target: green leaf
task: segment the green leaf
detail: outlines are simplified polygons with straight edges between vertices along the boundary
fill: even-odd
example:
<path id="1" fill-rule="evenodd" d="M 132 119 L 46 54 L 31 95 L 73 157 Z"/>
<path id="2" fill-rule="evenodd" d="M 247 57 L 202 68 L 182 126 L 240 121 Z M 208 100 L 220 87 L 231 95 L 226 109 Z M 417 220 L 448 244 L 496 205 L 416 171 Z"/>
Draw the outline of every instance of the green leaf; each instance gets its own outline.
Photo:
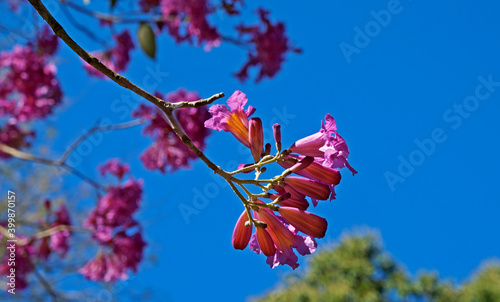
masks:
<path id="1" fill-rule="evenodd" d="M 138 40 L 141 47 L 146 54 L 153 59 L 155 59 L 156 47 L 155 35 L 153 30 L 150 25 L 149 25 L 145 23 L 141 23 L 138 32 Z"/>

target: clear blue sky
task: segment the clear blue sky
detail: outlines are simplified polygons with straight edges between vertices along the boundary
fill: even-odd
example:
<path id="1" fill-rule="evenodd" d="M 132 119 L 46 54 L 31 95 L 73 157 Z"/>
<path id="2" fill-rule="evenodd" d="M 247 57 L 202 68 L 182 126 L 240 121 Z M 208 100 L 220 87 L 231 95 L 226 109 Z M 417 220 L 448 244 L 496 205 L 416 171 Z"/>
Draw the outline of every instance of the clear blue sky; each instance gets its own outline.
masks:
<path id="1" fill-rule="evenodd" d="M 340 132 L 347 141 L 351 151 L 350 163 L 360 172 L 354 177 L 344 170 L 342 182 L 337 188 L 337 200 L 319 205 L 316 213 L 329 219 L 329 230 L 319 246 L 335 241 L 345 230 L 366 226 L 380 230 L 387 249 L 414 274 L 419 269 L 438 270 L 442 276 L 464 281 L 483 260 L 500 256 L 500 200 L 498 196 L 500 129 L 497 123 L 500 110 L 500 88 L 493 85 L 476 90 L 481 81 L 478 77 L 500 81 L 500 34 L 499 3 L 488 1 L 399 1 L 346 1 L 342 0 L 305 3 L 256 1 L 248 4 L 250 10 L 262 4 L 271 9 L 273 19 L 285 20 L 289 36 L 305 51 L 300 55 L 289 55 L 281 72 L 273 80 L 241 84 L 231 76 L 245 61 L 245 52 L 229 44 L 206 53 L 202 49 L 175 45 L 170 38 L 163 36 L 159 43 L 158 60 L 154 63 L 136 49 L 131 67 L 124 75 L 141 84 L 149 66 L 169 73 L 158 87 L 164 93 L 183 87 L 196 91 L 206 97 L 221 91 L 229 95 L 235 90 L 244 90 L 267 128 L 280 116 L 285 144 L 317 131 L 325 114 L 330 112 L 336 119 Z M 96 175 L 95 166 L 110 157 L 119 157 L 131 164 L 133 173 L 145 180 L 145 196 L 139 216 L 148 242 L 147 254 L 157 256 L 157 263 L 141 265 L 139 273 L 131 278 L 126 288 L 150 289 L 157 301 L 209 301 L 217 297 L 224 301 L 242 301 L 249 295 L 258 295 L 275 285 L 280 276 L 291 271 L 289 267 L 269 268 L 263 256 L 249 251 L 235 251 L 230 244 L 234 224 L 243 207 L 227 186 L 223 188 L 200 161 L 196 162 L 191 170 L 169 175 L 144 171 L 138 157 L 151 140 L 140 136 L 140 128 L 105 134 L 105 140 L 77 166 L 88 174 Z M 111 104 L 127 92 L 112 82 L 86 78 L 78 59 L 64 46 L 59 53 L 60 73 L 67 103 L 55 122 L 60 130 L 53 153 L 60 152 L 76 137 L 100 118 L 108 118 L 115 122 L 127 121 Z M 239 152 L 239 143 L 227 133 L 212 133 L 206 154 L 224 168 L 228 161 L 246 162 L 249 155 Z M 178 207 L 182 204 L 192 206 L 197 192 L 208 192 L 206 205 L 186 222 Z M 392 12 L 377 30 L 373 13 L 389 8 Z M 415 140 L 427 141 L 434 138 L 437 142 L 427 154 L 420 152 Z M 402 160 L 412 163 L 413 169 L 394 179 Z M 358 48 L 347 60 L 340 46 Z M 366 25 L 372 37 L 356 39 L 356 26 L 366 35 Z M 97 49 L 96 45 L 80 37 L 86 49 Z M 228 19 L 215 17 L 214 22 L 228 23 Z M 386 178 L 387 172 L 392 173 L 392 188 Z M 74 177 L 68 177 L 68 187 L 76 183 Z M 454 106 L 465 106 L 462 113 Z M 249 20 L 257 20 L 248 13 Z"/>

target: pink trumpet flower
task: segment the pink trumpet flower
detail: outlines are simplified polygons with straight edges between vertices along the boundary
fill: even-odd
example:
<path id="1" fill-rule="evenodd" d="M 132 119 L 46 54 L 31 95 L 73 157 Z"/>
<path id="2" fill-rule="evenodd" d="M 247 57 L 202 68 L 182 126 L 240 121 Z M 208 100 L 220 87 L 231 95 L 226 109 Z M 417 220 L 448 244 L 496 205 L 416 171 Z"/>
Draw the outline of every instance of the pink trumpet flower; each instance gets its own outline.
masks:
<path id="1" fill-rule="evenodd" d="M 245 225 L 248 220 L 249 222 L 249 219 L 246 211 L 243 211 L 243 212 L 240 216 L 236 224 L 233 232 L 232 243 L 234 248 L 242 250 L 245 249 L 249 242 L 252 234 L 252 229 L 254 228 L 250 225 L 249 227 Z"/>
<path id="2" fill-rule="evenodd" d="M 255 107 L 249 106 L 245 111 L 244 107 L 248 100 L 245 94 L 240 91 L 235 91 L 231 97 L 226 101 L 230 109 L 223 105 L 212 105 L 209 110 L 213 117 L 205 122 L 205 127 L 211 129 L 219 131 L 223 130 L 232 133 L 241 143 L 250 148 L 249 135 L 249 124 L 248 117 L 252 115 L 255 111 Z"/>
<path id="3" fill-rule="evenodd" d="M 299 231 L 303 233 L 311 236 L 317 238 L 324 238 L 327 228 L 327 221 L 323 218 L 309 212 L 293 207 L 285 207 L 281 206 L 283 207 L 279 207 L 278 212 L 293 226 Z"/>
<path id="4" fill-rule="evenodd" d="M 302 194 L 319 200 L 327 200 L 330 195 L 331 191 L 328 185 L 321 182 L 310 179 L 303 178 L 299 177 L 293 177 L 285 177 L 285 183 L 293 188 Z"/>

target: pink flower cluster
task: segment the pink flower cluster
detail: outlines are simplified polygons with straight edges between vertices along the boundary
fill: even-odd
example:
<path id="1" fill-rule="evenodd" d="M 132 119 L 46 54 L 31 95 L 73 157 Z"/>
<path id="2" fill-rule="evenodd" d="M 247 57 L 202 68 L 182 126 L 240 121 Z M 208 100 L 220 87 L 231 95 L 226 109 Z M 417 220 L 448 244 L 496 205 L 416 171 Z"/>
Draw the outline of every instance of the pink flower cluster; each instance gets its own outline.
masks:
<path id="1" fill-rule="evenodd" d="M 350 169 L 353 174 L 358 173 L 348 164 L 347 159 L 349 153 L 345 140 L 338 134 L 335 121 L 331 115 L 327 114 L 325 118 L 326 123 L 322 122 L 321 129 L 316 133 L 296 141 L 291 147 L 282 152 L 283 156 L 278 160 L 278 164 L 287 169 L 287 173 L 268 190 L 264 197 L 277 201 L 278 206 L 269 208 L 261 206 L 252 206 L 251 216 L 258 221 L 263 222 L 265 226 L 256 225 L 256 231 L 252 236 L 253 228 L 246 210 L 240 215 L 233 233 L 233 246 L 237 249 L 244 249 L 250 242 L 250 248 L 257 253 L 262 253 L 267 256 L 267 263 L 272 267 L 286 264 L 295 269 L 298 265 L 298 258 L 292 249 L 303 255 L 313 253 L 317 245 L 314 239 L 324 237 L 327 227 L 327 220 L 307 211 L 309 203 L 305 197 L 309 197 L 315 207 L 319 200 L 335 199 L 334 187 L 340 182 L 341 176 L 338 170 L 343 167 Z M 270 152 L 270 145 L 264 149 L 262 122 L 259 118 L 248 118 L 256 111 L 252 106 L 244 108 L 247 102 L 247 97 L 242 91 L 236 91 L 228 100 L 229 109 L 222 105 L 214 105 L 209 109 L 213 117 L 205 123 L 206 127 L 214 130 L 230 132 L 242 143 L 249 148 L 256 163 L 264 156 Z M 281 151 L 281 125 L 275 124 L 272 129 L 278 151 Z M 254 203 L 265 204 L 260 199 Z M 301 176 L 290 176 L 291 172 Z"/>
<path id="2" fill-rule="evenodd" d="M 90 214 L 83 226 L 93 231 L 93 238 L 98 242 L 100 249 L 95 257 L 78 271 L 87 278 L 96 281 L 112 282 L 118 279 L 127 279 L 126 269 L 131 269 L 134 273 L 143 256 L 143 251 L 146 244 L 142 237 L 140 225 L 132 216 L 138 210 L 142 195 L 142 181 L 136 181 L 131 178 L 122 184 L 109 187 L 106 194 L 99 198 L 96 208 Z M 109 173 L 120 179 L 129 171 L 128 165 L 124 165 L 112 159 L 99 168 L 101 174 Z"/>
<path id="3" fill-rule="evenodd" d="M 157 169 L 164 173 L 167 168 L 171 172 L 183 167 L 189 167 L 189 161 L 198 158 L 178 137 L 160 112 L 153 107 L 141 104 L 139 108 L 133 112 L 133 116 L 150 119 L 150 123 L 144 128 L 143 133 L 153 138 L 154 142 L 146 150 L 140 157 L 145 167 L 150 170 Z M 175 116 L 183 129 L 187 135 L 200 150 L 204 150 L 206 143 L 206 137 L 209 135 L 210 131 L 204 127 L 204 122 L 209 119 L 210 115 L 205 107 L 197 108 L 182 108 L 175 111 Z M 201 99 L 197 93 L 179 89 L 178 91 L 170 93 L 166 96 L 166 101 L 174 103 L 182 101 L 195 101 Z M 163 98 L 162 94 L 156 93 L 158 97 Z"/>
<path id="4" fill-rule="evenodd" d="M 48 53 L 53 53 L 57 43 L 48 41 L 42 42 L 44 51 L 48 51 L 41 55 L 35 50 L 30 47 L 17 45 L 10 51 L 0 53 L 0 116 L 10 116 L 10 123 L 25 122 L 44 117 L 51 113 L 54 107 L 62 101 L 62 92 L 58 81 L 56 77 L 56 66 L 49 59 Z"/>
<path id="5" fill-rule="evenodd" d="M 130 35 L 128 30 L 124 30 L 121 34 L 113 35 L 113 39 L 115 40 L 116 44 L 113 48 L 105 51 L 99 51 L 92 54 L 101 61 L 105 65 L 114 71 L 119 72 L 125 71 L 130 61 L 130 51 L 135 48 L 133 41 Z M 106 78 L 103 74 L 87 63 L 85 61 L 84 67 L 89 74 L 101 78 Z"/>
<path id="6" fill-rule="evenodd" d="M 254 49 L 248 53 L 248 62 L 234 75 L 243 83 L 249 76 L 249 68 L 256 66 L 260 68 L 259 72 L 255 80 L 257 83 L 265 77 L 272 78 L 279 71 L 284 60 L 284 56 L 288 51 L 301 52 L 301 50 L 290 46 L 288 39 L 285 33 L 285 25 L 281 22 L 273 24 L 268 18 L 269 12 L 259 8 L 258 13 L 263 25 L 245 26 L 241 25 L 236 28 L 239 32 L 241 36 L 249 36 L 249 42 L 254 44 Z"/>
<path id="7" fill-rule="evenodd" d="M 54 233 L 47 237 L 42 238 L 39 243 L 36 249 L 36 254 L 40 259 L 47 260 L 52 251 L 56 252 L 58 254 L 62 257 L 65 257 L 69 248 L 69 239 L 71 234 L 69 230 L 61 230 Z M 71 226 L 71 222 L 68 211 L 64 205 L 61 205 L 58 210 L 53 213 L 51 211 L 50 201 L 46 199 L 45 203 L 48 216 L 52 221 L 47 221 L 43 224 L 49 229 L 55 228 L 59 226 Z"/>

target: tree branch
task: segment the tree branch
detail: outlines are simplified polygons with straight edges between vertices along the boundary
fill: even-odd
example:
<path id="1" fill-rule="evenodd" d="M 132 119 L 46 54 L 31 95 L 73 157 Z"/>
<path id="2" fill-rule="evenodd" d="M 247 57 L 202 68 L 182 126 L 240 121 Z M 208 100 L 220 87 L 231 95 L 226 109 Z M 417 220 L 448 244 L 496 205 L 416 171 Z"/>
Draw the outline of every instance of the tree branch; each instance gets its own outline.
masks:
<path id="1" fill-rule="evenodd" d="M 189 147 L 201 160 L 216 173 L 227 179 L 233 178 L 225 171 L 208 159 L 198 147 L 194 145 L 187 135 L 183 131 L 172 114 L 173 110 L 185 107 L 195 107 L 199 104 L 208 104 L 223 96 L 223 94 L 219 94 L 206 100 L 202 100 L 193 102 L 188 102 L 178 105 L 174 105 L 174 103 L 167 102 L 147 92 L 131 82 L 127 79 L 109 68 L 78 45 L 67 33 L 64 29 L 55 19 L 46 8 L 40 0 L 28 0 L 40 15 L 49 25 L 57 36 L 63 40 L 68 46 L 86 62 L 101 72 L 109 78 L 121 86 L 134 92 L 140 96 L 154 104 L 164 112 L 170 124 L 174 131 L 185 145 Z"/>
<path id="2" fill-rule="evenodd" d="M 60 167 L 68 171 L 74 175 L 87 182 L 98 189 L 104 190 L 107 188 L 84 174 L 67 164 L 67 160 L 74 150 L 92 134 L 99 131 L 108 131 L 124 129 L 136 126 L 141 124 L 147 119 L 140 118 L 127 122 L 104 126 L 98 126 L 97 124 L 83 134 L 69 146 L 59 159 L 51 159 L 39 157 L 16 149 L 4 144 L 0 143 L 0 151 L 1 151 L 19 159 Z"/>

